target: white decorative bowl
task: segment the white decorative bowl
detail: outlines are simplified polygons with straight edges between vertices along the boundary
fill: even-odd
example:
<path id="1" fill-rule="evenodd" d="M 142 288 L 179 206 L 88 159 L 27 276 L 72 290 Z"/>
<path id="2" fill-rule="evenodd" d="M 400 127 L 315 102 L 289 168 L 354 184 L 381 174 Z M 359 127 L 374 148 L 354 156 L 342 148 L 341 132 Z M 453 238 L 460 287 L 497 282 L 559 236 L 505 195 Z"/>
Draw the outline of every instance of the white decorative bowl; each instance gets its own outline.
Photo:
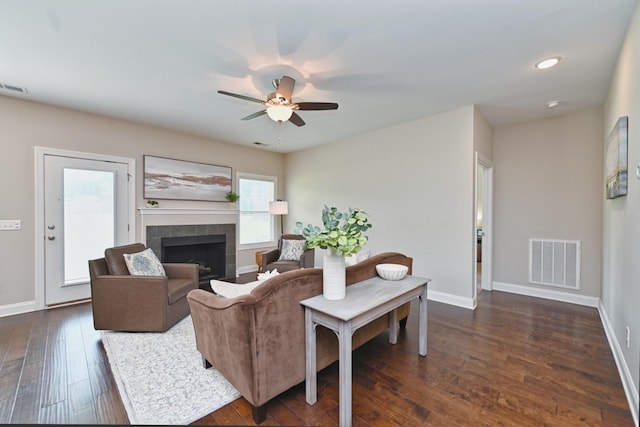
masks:
<path id="1" fill-rule="evenodd" d="M 385 263 L 376 265 L 376 270 L 379 276 L 384 279 L 393 281 L 398 280 L 402 280 L 406 275 L 408 271 L 408 267 L 404 265 L 398 264 Z"/>

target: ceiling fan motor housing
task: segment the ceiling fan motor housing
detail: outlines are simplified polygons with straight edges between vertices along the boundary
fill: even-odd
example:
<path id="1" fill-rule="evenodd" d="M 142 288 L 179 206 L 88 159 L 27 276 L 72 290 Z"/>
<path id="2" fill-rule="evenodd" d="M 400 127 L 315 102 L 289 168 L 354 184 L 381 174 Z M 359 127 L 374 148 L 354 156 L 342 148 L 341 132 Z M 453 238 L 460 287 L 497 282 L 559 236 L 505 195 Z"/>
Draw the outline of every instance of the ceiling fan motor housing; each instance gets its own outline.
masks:
<path id="1" fill-rule="evenodd" d="M 282 79 L 273 79 L 272 84 L 276 90 L 268 95 L 266 102 L 252 97 L 219 90 L 218 93 L 262 104 L 266 107 L 265 110 L 254 113 L 242 118 L 242 120 L 249 120 L 266 114 L 275 121 L 279 122 L 288 121 L 297 126 L 305 126 L 304 120 L 292 110 L 334 110 L 338 108 L 338 103 L 322 102 L 309 102 L 293 103 L 291 99 L 295 84 L 295 80 L 288 76 L 282 76 Z"/>

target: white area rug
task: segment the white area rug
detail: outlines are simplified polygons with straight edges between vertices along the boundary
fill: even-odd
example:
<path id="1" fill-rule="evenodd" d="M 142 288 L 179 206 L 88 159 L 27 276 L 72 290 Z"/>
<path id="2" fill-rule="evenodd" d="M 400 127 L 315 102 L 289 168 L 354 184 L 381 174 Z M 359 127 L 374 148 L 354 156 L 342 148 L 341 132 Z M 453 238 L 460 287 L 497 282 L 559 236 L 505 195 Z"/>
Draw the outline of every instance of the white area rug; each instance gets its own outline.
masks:
<path id="1" fill-rule="evenodd" d="M 191 316 L 188 316 L 165 333 L 133 333 L 106 331 L 101 331 L 102 341 L 122 399 L 131 424 L 160 425 L 185 425 L 193 422 L 240 397 L 240 393 L 214 368 L 204 369 L 200 353 L 196 349 L 194 330 Z"/>

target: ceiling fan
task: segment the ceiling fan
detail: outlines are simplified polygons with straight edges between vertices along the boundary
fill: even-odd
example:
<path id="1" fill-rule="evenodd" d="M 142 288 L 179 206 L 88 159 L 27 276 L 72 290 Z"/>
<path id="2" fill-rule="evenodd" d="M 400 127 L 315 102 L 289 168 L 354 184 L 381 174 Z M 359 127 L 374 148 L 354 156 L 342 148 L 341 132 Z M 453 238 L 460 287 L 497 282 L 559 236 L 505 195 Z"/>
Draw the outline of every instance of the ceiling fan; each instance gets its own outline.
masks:
<path id="1" fill-rule="evenodd" d="M 306 122 L 293 110 L 309 111 L 316 110 L 334 110 L 338 108 L 338 104 L 329 102 L 292 102 L 292 95 L 295 84 L 295 80 L 288 76 L 282 76 L 282 79 L 275 79 L 271 82 L 276 90 L 268 96 L 266 101 L 251 97 L 220 90 L 219 89 L 218 93 L 262 104 L 265 106 L 265 109 L 249 115 L 242 118 L 242 120 L 249 120 L 266 114 L 274 121 L 281 123 L 287 120 L 297 126 L 304 126 Z"/>

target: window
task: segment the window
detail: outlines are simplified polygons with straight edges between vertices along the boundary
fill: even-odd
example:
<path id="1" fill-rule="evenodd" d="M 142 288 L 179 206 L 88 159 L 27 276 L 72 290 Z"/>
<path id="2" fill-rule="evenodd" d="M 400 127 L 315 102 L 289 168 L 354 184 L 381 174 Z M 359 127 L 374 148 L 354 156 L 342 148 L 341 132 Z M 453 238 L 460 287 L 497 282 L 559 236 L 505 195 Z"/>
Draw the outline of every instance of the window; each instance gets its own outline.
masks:
<path id="1" fill-rule="evenodd" d="M 239 203 L 239 241 L 240 245 L 258 245 L 263 246 L 266 244 L 273 245 L 275 240 L 274 235 L 274 218 L 269 212 L 269 202 L 275 200 L 276 184 L 276 177 L 265 176 L 246 174 L 238 174 L 238 192 L 240 196 Z"/>

